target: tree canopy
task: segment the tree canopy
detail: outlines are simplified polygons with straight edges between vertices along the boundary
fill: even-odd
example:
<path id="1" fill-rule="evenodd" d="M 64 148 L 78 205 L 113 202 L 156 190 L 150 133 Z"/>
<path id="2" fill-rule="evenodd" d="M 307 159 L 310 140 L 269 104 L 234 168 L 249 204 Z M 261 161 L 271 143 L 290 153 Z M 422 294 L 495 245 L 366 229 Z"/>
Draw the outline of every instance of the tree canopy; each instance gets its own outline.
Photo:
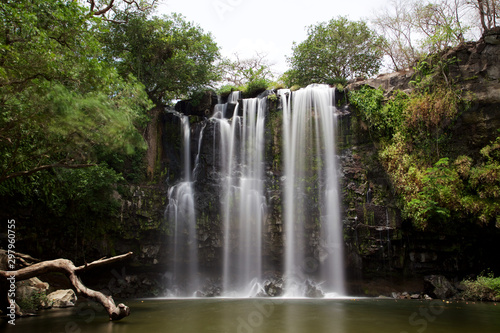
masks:
<path id="1" fill-rule="evenodd" d="M 89 0 L 85 0 L 88 5 L 88 10 L 92 15 L 97 16 L 107 21 L 118 23 L 126 23 L 129 17 L 138 13 L 149 14 L 155 9 L 158 4 L 159 0 Z"/>
<path id="2" fill-rule="evenodd" d="M 100 27 L 100 20 L 88 16 L 85 9 L 75 2 L 54 0 L 42 1 L 4 1 L 0 6 L 0 18 L 3 26 L 0 35 L 0 182 L 42 170 L 61 167 L 74 168 L 96 164 L 94 149 L 99 146 L 127 151 L 144 147 L 144 142 L 135 127 L 150 106 L 142 85 L 132 77 L 120 77 L 114 68 L 101 61 L 102 56 L 101 45 L 95 36 Z"/>
<path id="3" fill-rule="evenodd" d="M 364 21 L 350 21 L 344 17 L 340 17 L 308 27 L 308 39 L 298 44 L 294 43 L 292 56 L 288 60 L 291 70 L 287 73 L 292 84 L 307 85 L 313 83 L 329 83 L 342 82 L 357 76 L 369 76 L 377 73 L 381 65 L 383 55 L 380 46 L 384 43 L 384 39 L 368 28 Z"/>
<path id="4" fill-rule="evenodd" d="M 173 14 L 171 16 L 155 17 L 148 19 L 140 14 L 130 19 L 127 24 L 108 24 L 109 31 L 102 36 L 107 48 L 107 56 L 110 62 L 114 64 L 122 76 L 126 77 L 131 74 L 138 78 L 145 86 L 149 98 L 157 105 L 167 105 L 171 99 L 186 97 L 192 92 L 212 84 L 218 77 L 218 72 L 215 68 L 215 62 L 219 57 L 219 50 L 211 35 L 192 23 L 186 21 L 181 15 Z"/>

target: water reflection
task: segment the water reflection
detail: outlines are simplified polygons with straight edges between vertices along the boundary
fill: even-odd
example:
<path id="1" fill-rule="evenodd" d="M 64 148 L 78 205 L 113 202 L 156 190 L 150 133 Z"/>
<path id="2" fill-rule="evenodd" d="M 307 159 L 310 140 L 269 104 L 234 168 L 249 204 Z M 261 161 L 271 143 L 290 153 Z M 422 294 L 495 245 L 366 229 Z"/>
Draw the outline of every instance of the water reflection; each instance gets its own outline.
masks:
<path id="1" fill-rule="evenodd" d="M 9 325 L 5 322 L 0 323 L 0 330 L 7 332 L 22 332 L 59 333 L 63 332 L 120 333 L 158 332 L 179 333 L 297 333 L 404 332 L 408 333 L 423 331 L 435 333 L 497 332 L 500 325 L 500 307 L 490 303 L 485 304 L 432 302 L 383 300 L 377 299 L 336 299 L 233 299 L 213 298 L 209 299 L 147 300 L 126 302 L 132 309 L 132 315 L 119 322 L 109 322 L 106 314 L 100 307 L 84 304 L 79 308 L 42 311 L 39 317 L 16 319 L 16 326 Z"/>

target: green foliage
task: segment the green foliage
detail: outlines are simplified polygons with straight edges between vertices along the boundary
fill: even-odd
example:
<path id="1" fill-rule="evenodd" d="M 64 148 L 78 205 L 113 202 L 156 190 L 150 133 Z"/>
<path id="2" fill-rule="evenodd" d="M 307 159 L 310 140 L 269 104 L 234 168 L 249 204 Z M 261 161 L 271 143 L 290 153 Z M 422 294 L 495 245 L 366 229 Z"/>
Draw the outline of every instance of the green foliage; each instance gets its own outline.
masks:
<path id="1" fill-rule="evenodd" d="M 238 90 L 238 87 L 234 86 L 235 85 L 231 85 L 227 84 L 229 85 L 224 85 L 217 90 L 217 92 L 219 95 L 226 96 L 230 93 Z"/>
<path id="2" fill-rule="evenodd" d="M 43 304 L 50 304 L 50 302 L 46 294 L 46 290 L 38 290 L 38 291 L 31 294 L 30 297 L 25 297 L 15 301 L 17 302 L 17 303 L 23 311 L 36 311 L 42 308 Z"/>
<path id="3" fill-rule="evenodd" d="M 283 82 L 279 81 L 273 81 L 268 84 L 268 89 L 278 90 L 281 89 L 285 89 L 286 87 Z"/>
<path id="4" fill-rule="evenodd" d="M 459 180 L 459 176 L 456 170 L 449 168 L 449 158 L 443 158 L 436 163 L 433 167 L 426 170 L 422 179 L 422 190 L 417 194 L 417 198 L 412 199 L 405 208 L 405 215 L 412 217 L 416 226 L 422 229 L 426 228 L 429 222 L 438 221 L 445 221 L 451 217 L 450 209 L 457 209 L 455 199 L 461 191 L 462 184 Z"/>
<path id="5" fill-rule="evenodd" d="M 271 94 L 267 96 L 267 98 L 269 101 L 276 102 L 278 101 L 278 98 L 276 94 Z"/>
<path id="6" fill-rule="evenodd" d="M 445 59 L 438 54 L 431 54 L 418 61 L 414 67 L 415 73 L 411 82 L 410 80 L 410 85 L 414 86 L 418 91 L 430 93 L 433 89 L 441 87 L 445 85 L 449 87 L 453 84 L 448 77 L 449 67 L 457 62 L 456 57 Z"/>
<path id="7" fill-rule="evenodd" d="M 2 24 L 0 31 L 0 196 L 5 205 L 27 212 L 31 219 L 19 226 L 26 240 L 55 239 L 60 243 L 67 241 L 85 249 L 85 242 L 105 234 L 112 226 L 105 221 L 118 212 L 119 205 L 114 197 L 117 183 L 141 180 L 145 169 L 143 159 L 146 145 L 139 129 L 143 129 L 148 121 L 147 111 L 153 106 L 146 93 L 145 86 L 131 74 L 118 72 L 114 62 L 105 61 L 104 49 L 109 50 L 96 36 L 102 36 L 104 26 L 102 20 L 94 17 L 76 1 L 51 0 L 43 1 L 3 1 L 0 5 L 0 20 Z M 50 220 L 50 226 L 42 222 Z"/>
<path id="8" fill-rule="evenodd" d="M 294 81 L 295 79 L 293 75 L 292 74 L 292 70 L 289 70 L 285 72 L 278 78 L 278 81 L 282 83 L 284 87 L 286 87 L 290 88 L 295 85 Z"/>
<path id="9" fill-rule="evenodd" d="M 222 72 L 223 82 L 227 82 L 228 84 L 222 86 L 219 91 L 222 95 L 226 95 L 233 91 L 241 91 L 244 97 L 253 97 L 266 90 L 273 85 L 277 85 L 278 84 L 272 81 L 273 75 L 271 71 L 271 67 L 264 56 L 258 53 L 254 57 L 242 59 L 235 53 L 236 60 L 225 59 L 219 64 L 219 68 Z"/>
<path id="10" fill-rule="evenodd" d="M 222 96 L 227 96 L 230 92 L 235 91 L 241 91 L 246 99 L 247 98 L 254 97 L 261 93 L 270 88 L 269 86 L 271 83 L 270 81 L 264 78 L 261 78 L 250 81 L 243 85 L 237 87 L 232 85 L 225 85 L 218 89 L 218 93 Z"/>
<path id="11" fill-rule="evenodd" d="M 365 22 L 361 21 L 357 22 L 351 21 L 344 17 L 339 18 L 308 27 L 308 36 L 306 40 L 293 46 L 293 54 L 288 60 L 291 70 L 286 73 L 286 84 L 290 86 L 297 84 L 304 86 L 312 83 L 345 84 L 346 80 L 359 76 L 370 76 L 376 74 L 380 67 L 383 54 L 380 47 L 384 40 L 373 31 L 369 29 Z"/>
<path id="12" fill-rule="evenodd" d="M 0 32 L 0 132 L 0 183 L 16 176 L 27 175 L 50 166 L 65 167 L 79 164 L 88 165 L 96 162 L 95 148 L 101 146 L 107 149 L 124 151 L 130 153 L 137 149 L 145 149 L 145 143 L 135 126 L 144 126 L 146 119 L 146 110 L 151 107 L 143 86 L 131 76 L 120 77 L 114 68 L 99 60 L 102 56 L 102 48 L 95 36 L 101 27 L 100 21 L 87 15 L 84 9 L 75 2 L 51 1 L 21 1 L 2 3 L 0 14 L 4 27 Z"/>
<path id="13" fill-rule="evenodd" d="M 42 79 L 59 81 L 77 88 L 86 88 L 99 83 L 98 75 L 101 65 L 97 59 L 99 52 L 99 44 L 93 35 L 99 27 L 99 20 L 87 17 L 84 8 L 79 6 L 76 2 L 70 2 L 57 0 L 37 1 L 19 0 L 21 1 L 3 1 L 0 8 L 0 17 L 2 24 L 0 35 L 1 64 L 0 77 L 3 93 L 12 93 L 21 91 L 28 87 L 33 85 L 33 81 Z"/>
<path id="14" fill-rule="evenodd" d="M 483 273 L 474 280 L 471 279 L 462 281 L 462 283 L 465 287 L 465 291 L 462 293 L 462 297 L 467 300 L 482 301 L 500 301 L 500 277 L 495 278 L 492 273 L 486 274 Z"/>
<path id="15" fill-rule="evenodd" d="M 392 173 L 392 177 L 403 198 L 403 211 L 406 216 L 412 219 L 416 227 L 423 229 L 427 228 L 430 224 L 449 223 L 461 219 L 474 221 L 479 224 L 485 225 L 494 221 L 500 213 L 500 161 L 492 159 L 473 165 L 473 160 L 466 156 L 459 156 L 452 164 L 448 158 L 442 158 L 432 167 L 428 168 L 415 179 L 411 180 L 405 179 L 399 173 Z M 403 164 L 401 168 L 401 174 L 407 169 L 409 174 L 412 167 Z M 412 189 L 408 188 L 409 183 L 418 186 Z M 486 147 L 482 150 L 488 150 L 493 144 Z"/>
<path id="16" fill-rule="evenodd" d="M 71 170 L 67 169 L 57 169 L 35 173 L 29 177 L 20 177 L 4 183 L 0 190 L 0 196 L 14 196 L 18 193 L 22 200 L 18 204 L 29 207 L 35 203 L 43 206 L 46 214 L 58 217 L 66 217 L 77 220 L 91 216 L 98 217 L 103 217 L 117 212 L 116 202 L 112 198 L 113 186 L 123 180 L 122 176 L 105 164 L 101 164 L 94 167 Z"/>
<path id="17" fill-rule="evenodd" d="M 191 91 L 190 95 L 189 96 L 189 100 L 190 100 L 192 105 L 195 106 L 199 106 L 204 97 L 209 91 L 204 89 L 203 90 L 199 90 Z"/>
<path id="18" fill-rule="evenodd" d="M 384 92 L 381 88 L 377 89 L 373 89 L 367 86 L 363 86 L 359 91 L 349 91 L 349 102 L 360 110 L 364 122 L 368 123 L 371 129 L 377 136 L 390 138 L 400 129 L 404 122 L 405 116 L 405 112 L 409 99 L 408 95 L 403 92 L 397 92 L 390 98 L 386 100 L 384 96 Z"/>
<path id="19" fill-rule="evenodd" d="M 93 249 L 85 245 L 92 243 L 97 239 L 104 239 L 109 232 L 117 230 L 111 217 L 117 217 L 120 209 L 120 204 L 117 200 L 116 184 L 123 182 L 123 177 L 104 163 L 94 167 L 79 169 L 56 169 L 37 172 L 28 177 L 19 177 L 3 183 L 0 189 L 0 196 L 3 202 L 8 202 L 19 210 L 28 211 L 31 217 L 19 226 L 19 231 L 22 235 L 22 240 L 31 244 L 44 244 L 37 250 L 42 252 L 45 246 L 52 244 L 62 249 L 74 249 L 74 254 L 80 258 Z M 31 250 L 35 251 L 36 246 L 32 245 Z M 35 255 L 43 254 L 39 252 Z"/>
<path id="20" fill-rule="evenodd" d="M 265 78 L 258 78 L 248 82 L 242 89 L 243 93 L 247 96 L 255 96 L 260 93 L 265 91 L 270 83 L 270 81 Z"/>
<path id="21" fill-rule="evenodd" d="M 109 23 L 107 32 L 102 34 L 102 40 L 107 45 L 106 50 L 107 60 L 118 68 L 119 73 L 125 77 L 132 73 L 145 86 L 149 98 L 157 105 L 168 105 L 172 99 L 188 97 L 191 92 L 201 90 L 218 78 L 218 72 L 215 67 L 215 62 L 219 56 L 219 50 L 211 35 L 205 32 L 199 27 L 186 21 L 181 15 L 173 14 L 169 16 L 155 17 L 148 19 L 140 15 L 130 18 L 126 24 L 118 24 Z"/>
<path id="22" fill-rule="evenodd" d="M 411 19 L 415 20 L 414 26 L 423 32 L 425 37 L 420 43 L 423 51 L 427 53 L 436 53 L 448 47 L 453 47 L 464 41 L 464 36 L 470 28 L 462 24 L 459 13 L 461 10 L 459 2 L 455 2 L 454 6 L 444 2 L 440 3 L 432 3 L 418 2 L 414 5 Z"/>

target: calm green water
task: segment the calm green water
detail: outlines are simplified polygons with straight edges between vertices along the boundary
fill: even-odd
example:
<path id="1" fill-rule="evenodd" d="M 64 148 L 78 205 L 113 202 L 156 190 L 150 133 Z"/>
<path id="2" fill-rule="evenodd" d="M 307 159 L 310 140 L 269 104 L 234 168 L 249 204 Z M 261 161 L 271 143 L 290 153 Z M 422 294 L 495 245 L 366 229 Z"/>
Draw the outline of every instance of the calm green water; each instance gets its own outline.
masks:
<path id="1" fill-rule="evenodd" d="M 106 315 L 98 305 L 82 304 L 76 308 L 44 311 L 39 317 L 16 319 L 16 326 L 7 325 L 5 321 L 0 324 L 0 331 L 10 332 L 65 333 L 77 333 L 81 332 L 100 333 L 162 332 L 175 333 L 183 332 L 254 333 L 271 333 L 288 332 L 292 333 L 355 332 L 437 333 L 444 332 L 460 333 L 465 332 L 476 333 L 500 332 L 500 306 L 492 303 L 447 303 L 440 301 L 402 301 L 375 299 L 338 300 L 310 299 L 283 300 L 279 299 L 201 299 L 157 300 L 132 301 L 124 302 L 132 308 L 131 316 L 119 322 L 108 322 Z"/>

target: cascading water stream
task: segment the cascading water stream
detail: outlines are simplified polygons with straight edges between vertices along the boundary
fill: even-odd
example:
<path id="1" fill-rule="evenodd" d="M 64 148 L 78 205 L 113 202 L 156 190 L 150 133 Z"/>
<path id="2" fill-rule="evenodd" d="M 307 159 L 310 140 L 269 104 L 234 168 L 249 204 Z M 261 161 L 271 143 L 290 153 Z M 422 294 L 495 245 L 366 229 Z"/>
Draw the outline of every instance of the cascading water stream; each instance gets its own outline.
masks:
<path id="1" fill-rule="evenodd" d="M 171 252 L 173 255 L 173 260 L 170 273 L 171 278 L 169 292 L 173 296 L 192 296 L 200 287 L 198 264 L 198 246 L 196 234 L 196 220 L 193 182 L 191 178 L 190 135 L 189 117 L 185 116 L 181 116 L 181 121 L 183 137 L 183 181 L 171 187 L 168 192 L 168 205 L 165 211 L 165 215 L 168 220 L 170 225 L 173 225 L 173 241 L 171 245 Z"/>
<path id="2" fill-rule="evenodd" d="M 262 277 L 262 228 L 266 213 L 266 200 L 263 193 L 264 187 L 264 127 L 266 107 L 266 98 L 243 99 L 241 116 L 238 112 L 239 103 L 236 105 L 232 119 L 227 119 L 218 114 L 214 119 L 218 123 L 219 133 L 222 194 L 221 206 L 224 235 L 223 264 L 223 296 L 254 296 L 261 290 L 260 285 Z"/>
<path id="3" fill-rule="evenodd" d="M 343 229 L 340 217 L 340 205 L 335 148 L 335 131 L 336 127 L 334 95 L 334 90 L 325 85 L 313 85 L 293 93 L 291 102 L 289 98 L 290 90 L 279 90 L 282 102 L 283 112 L 284 180 L 285 282 L 285 296 L 294 297 L 304 296 L 304 287 L 309 279 L 320 279 L 322 290 L 331 295 L 344 295 L 343 256 Z M 320 239 L 315 251 L 311 252 L 311 242 L 315 239 Z"/>

